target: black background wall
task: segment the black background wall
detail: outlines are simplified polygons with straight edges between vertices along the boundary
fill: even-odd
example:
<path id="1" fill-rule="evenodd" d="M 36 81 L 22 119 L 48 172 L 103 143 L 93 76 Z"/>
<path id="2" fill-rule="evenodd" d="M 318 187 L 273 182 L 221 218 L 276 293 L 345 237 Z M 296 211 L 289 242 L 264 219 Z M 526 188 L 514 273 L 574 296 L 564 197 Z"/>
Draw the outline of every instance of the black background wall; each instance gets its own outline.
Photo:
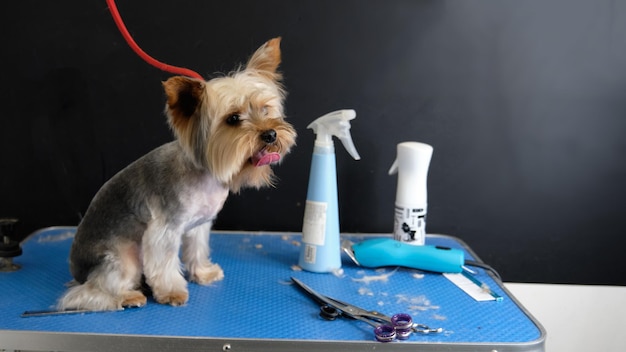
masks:
<path id="1" fill-rule="evenodd" d="M 355 162 L 337 145 L 341 230 L 348 232 L 391 232 L 396 179 L 386 173 L 394 158 L 396 143 L 412 140 L 431 144 L 435 149 L 429 173 L 428 232 L 458 235 L 509 281 L 626 285 L 625 199 L 626 195 L 626 2 L 602 0 L 470 1 L 230 1 L 118 0 L 118 7 L 135 39 L 148 53 L 170 64 L 186 66 L 209 78 L 216 71 L 231 71 L 267 39 L 282 35 L 284 81 L 288 89 L 287 115 L 299 132 L 298 146 L 275 171 L 281 179 L 277 189 L 244 192 L 229 199 L 216 224 L 217 229 L 300 231 L 313 141 L 308 123 L 323 113 L 342 108 L 354 108 L 358 115 L 351 132 L 363 160 Z M 146 64 L 129 49 L 114 26 L 104 1 L 16 1 L 4 3 L 0 18 L 2 56 L 0 139 L 3 164 L 0 174 L 0 216 L 19 217 L 19 235 L 52 225 L 76 225 L 99 186 L 116 172 L 147 151 L 172 139 L 163 115 L 164 99 L 160 82 L 171 76 Z"/>

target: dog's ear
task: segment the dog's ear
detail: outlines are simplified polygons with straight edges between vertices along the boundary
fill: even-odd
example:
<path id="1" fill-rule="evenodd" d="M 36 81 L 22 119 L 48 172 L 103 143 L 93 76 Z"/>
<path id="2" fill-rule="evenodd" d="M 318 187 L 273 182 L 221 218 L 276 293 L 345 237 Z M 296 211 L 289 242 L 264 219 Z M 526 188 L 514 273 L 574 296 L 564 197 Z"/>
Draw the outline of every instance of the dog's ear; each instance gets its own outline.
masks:
<path id="1" fill-rule="evenodd" d="M 255 70 L 262 74 L 263 74 L 274 80 L 279 80 L 282 76 L 276 71 L 281 61 L 281 52 L 280 48 L 281 36 L 270 40 L 257 49 L 248 62 L 245 69 Z"/>
<path id="2" fill-rule="evenodd" d="M 177 129 L 185 126 L 196 112 L 201 104 L 204 94 L 205 82 L 197 79 L 181 76 L 175 76 L 162 83 L 167 97 L 166 111 L 171 125 Z"/>

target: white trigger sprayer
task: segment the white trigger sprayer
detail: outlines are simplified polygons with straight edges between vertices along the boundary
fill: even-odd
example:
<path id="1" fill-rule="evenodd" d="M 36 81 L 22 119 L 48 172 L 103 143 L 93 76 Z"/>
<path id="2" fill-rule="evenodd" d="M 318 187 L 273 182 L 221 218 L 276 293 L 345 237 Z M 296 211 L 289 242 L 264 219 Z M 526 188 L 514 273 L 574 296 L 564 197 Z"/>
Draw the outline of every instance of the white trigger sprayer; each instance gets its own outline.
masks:
<path id="1" fill-rule="evenodd" d="M 303 223 L 302 245 L 299 258 L 299 266 L 305 270 L 315 272 L 331 272 L 341 268 L 340 230 L 339 224 L 337 186 L 336 161 L 332 136 L 337 136 L 350 155 L 356 160 L 361 159 L 353 143 L 350 132 L 350 120 L 355 119 L 357 113 L 353 110 L 339 110 L 327 114 L 314 120 L 308 127 L 317 135 L 314 146 Z"/>
<path id="2" fill-rule="evenodd" d="M 433 151 L 433 147 L 427 144 L 416 142 L 404 142 L 397 145 L 397 157 L 389 171 L 389 176 L 398 172 L 398 179 L 395 206 L 394 229 L 394 239 L 416 245 L 424 245 L 426 232 L 427 196 L 427 177 L 429 165 Z"/>

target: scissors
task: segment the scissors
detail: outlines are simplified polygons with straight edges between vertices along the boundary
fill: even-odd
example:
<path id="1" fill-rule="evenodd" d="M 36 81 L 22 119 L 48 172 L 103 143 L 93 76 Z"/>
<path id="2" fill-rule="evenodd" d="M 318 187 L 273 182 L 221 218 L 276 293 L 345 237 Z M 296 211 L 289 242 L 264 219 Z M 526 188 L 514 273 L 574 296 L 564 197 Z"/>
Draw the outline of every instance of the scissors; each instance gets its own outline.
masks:
<path id="1" fill-rule="evenodd" d="M 320 309 L 320 316 L 327 320 L 333 320 L 340 315 L 364 322 L 374 327 L 374 332 L 376 339 L 380 342 L 389 342 L 397 339 L 401 340 L 408 339 L 412 332 L 416 332 L 425 334 L 443 332 L 442 328 L 433 329 L 423 324 L 414 324 L 410 315 L 405 313 L 396 314 L 390 317 L 379 312 L 366 310 L 350 304 L 323 295 L 317 292 L 296 278 L 292 277 L 292 281 L 322 305 Z"/>

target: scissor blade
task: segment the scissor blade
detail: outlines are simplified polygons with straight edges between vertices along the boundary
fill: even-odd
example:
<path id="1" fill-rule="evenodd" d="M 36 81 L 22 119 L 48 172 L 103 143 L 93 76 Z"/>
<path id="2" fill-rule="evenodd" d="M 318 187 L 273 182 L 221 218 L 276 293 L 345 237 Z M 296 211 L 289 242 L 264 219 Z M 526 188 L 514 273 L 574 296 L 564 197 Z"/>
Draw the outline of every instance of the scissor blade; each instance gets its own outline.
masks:
<path id="1" fill-rule="evenodd" d="M 391 321 L 389 317 L 377 312 L 368 311 L 359 307 L 349 304 L 321 294 L 317 292 L 299 280 L 292 277 L 292 281 L 310 295 L 320 304 L 325 304 L 341 311 L 343 315 L 351 318 L 365 321 L 364 318 L 367 318 L 389 323 Z"/>
<path id="2" fill-rule="evenodd" d="M 317 302 L 317 303 L 322 304 L 328 305 L 333 307 L 339 309 L 334 302 L 329 299 L 329 298 L 325 296 L 320 294 L 299 280 L 293 277 L 291 277 L 292 281 L 296 284 L 307 293 L 314 298 Z"/>
<path id="3" fill-rule="evenodd" d="M 30 311 L 26 311 L 21 314 L 21 317 L 37 317 L 57 315 L 65 315 L 78 314 L 95 313 L 112 312 L 116 310 L 101 310 L 97 311 L 89 310 L 78 309 L 74 310 L 70 309 L 71 310 L 48 310 Z"/>

